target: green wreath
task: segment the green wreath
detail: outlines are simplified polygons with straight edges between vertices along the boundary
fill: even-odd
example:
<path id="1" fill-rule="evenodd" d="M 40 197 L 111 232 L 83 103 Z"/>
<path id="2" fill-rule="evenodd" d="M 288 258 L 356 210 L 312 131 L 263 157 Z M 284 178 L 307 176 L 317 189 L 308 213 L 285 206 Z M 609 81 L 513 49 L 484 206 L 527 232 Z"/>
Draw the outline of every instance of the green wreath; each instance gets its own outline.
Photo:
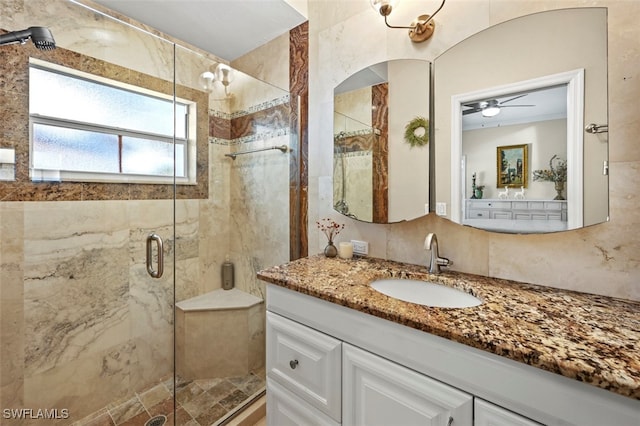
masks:
<path id="1" fill-rule="evenodd" d="M 429 123 L 427 119 L 423 117 L 416 117 L 408 123 L 405 128 L 405 132 L 404 137 L 406 142 L 410 144 L 411 147 L 420 146 L 426 145 L 429 141 Z M 420 135 L 416 134 L 416 130 L 424 128 L 424 134 Z"/>

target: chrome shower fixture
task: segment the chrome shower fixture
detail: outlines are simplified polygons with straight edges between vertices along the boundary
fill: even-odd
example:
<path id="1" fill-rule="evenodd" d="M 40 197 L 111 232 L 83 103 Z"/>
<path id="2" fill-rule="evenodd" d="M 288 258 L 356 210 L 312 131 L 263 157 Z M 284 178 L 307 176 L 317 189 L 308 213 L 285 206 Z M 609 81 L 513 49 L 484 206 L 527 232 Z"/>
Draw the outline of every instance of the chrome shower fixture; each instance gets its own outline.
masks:
<path id="1" fill-rule="evenodd" d="M 28 29 L 10 32 L 5 34 L 0 34 L 0 46 L 17 43 L 24 44 L 26 43 L 28 39 L 31 39 L 37 49 L 44 50 L 53 50 L 55 47 L 55 41 L 51 32 L 47 27 L 29 27 Z"/>

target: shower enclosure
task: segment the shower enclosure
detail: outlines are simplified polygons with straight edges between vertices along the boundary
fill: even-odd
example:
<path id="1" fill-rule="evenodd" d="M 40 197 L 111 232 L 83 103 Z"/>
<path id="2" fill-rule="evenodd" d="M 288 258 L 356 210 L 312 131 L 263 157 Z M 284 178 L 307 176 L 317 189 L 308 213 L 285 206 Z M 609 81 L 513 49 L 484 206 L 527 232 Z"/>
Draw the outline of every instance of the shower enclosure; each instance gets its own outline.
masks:
<path id="1" fill-rule="evenodd" d="M 203 88 L 200 74 L 216 66 L 218 59 L 175 43 L 71 1 L 3 0 L 0 4 L 0 33 L 37 25 L 51 28 L 58 48 L 42 52 L 30 43 L 0 46 L 0 424 L 6 425 L 59 424 L 142 425 L 160 415 L 177 424 L 216 424 L 260 392 L 264 381 L 264 290 L 255 277 L 256 270 L 288 260 L 288 154 L 273 150 L 230 159 L 226 153 L 289 143 L 288 93 L 237 72 L 228 94 L 216 87 Z M 97 110 L 105 88 L 144 101 L 113 99 L 121 117 L 114 123 L 56 116 L 82 103 L 71 96 L 72 89 L 35 85 L 35 73 L 51 73 L 53 78 L 90 84 L 92 107 L 80 107 L 104 119 L 110 113 Z M 239 347 L 247 357 L 243 375 L 234 369 L 202 370 L 187 377 L 176 374 L 176 366 L 225 362 L 215 357 L 227 347 Z M 220 267 L 227 257 L 235 264 L 235 290 L 251 302 L 229 308 L 221 288 Z M 134 128 L 151 116 L 148 100 L 169 106 L 168 115 L 153 130 Z M 220 311 L 225 315 L 234 309 L 246 318 L 245 342 L 236 342 L 238 334 L 227 318 L 202 313 Z M 184 361 L 199 333 L 220 330 L 209 347 Z M 35 111 L 37 97 L 52 105 L 50 113 Z M 67 131 L 80 136 L 72 143 L 59 135 Z M 211 306 L 191 309 L 203 297 Z M 132 126 L 121 124 L 132 116 Z"/>

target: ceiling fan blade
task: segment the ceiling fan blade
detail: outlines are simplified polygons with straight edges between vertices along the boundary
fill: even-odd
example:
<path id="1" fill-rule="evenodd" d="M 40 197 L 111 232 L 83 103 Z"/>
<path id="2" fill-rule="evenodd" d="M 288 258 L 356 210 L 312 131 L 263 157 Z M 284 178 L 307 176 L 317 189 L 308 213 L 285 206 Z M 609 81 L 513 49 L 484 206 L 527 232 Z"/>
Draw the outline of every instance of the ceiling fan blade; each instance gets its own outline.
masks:
<path id="1" fill-rule="evenodd" d="M 537 105 L 504 105 L 500 107 L 502 108 L 517 107 L 534 107 Z"/>
<path id="2" fill-rule="evenodd" d="M 501 102 L 498 103 L 501 105 L 502 105 L 508 102 L 510 102 L 514 100 L 518 99 L 527 95 L 528 94 L 523 94 L 511 98 Z"/>
<path id="3" fill-rule="evenodd" d="M 480 108 L 471 108 L 473 109 L 463 110 L 462 113 L 464 115 L 466 115 L 479 112 L 483 110 Z"/>

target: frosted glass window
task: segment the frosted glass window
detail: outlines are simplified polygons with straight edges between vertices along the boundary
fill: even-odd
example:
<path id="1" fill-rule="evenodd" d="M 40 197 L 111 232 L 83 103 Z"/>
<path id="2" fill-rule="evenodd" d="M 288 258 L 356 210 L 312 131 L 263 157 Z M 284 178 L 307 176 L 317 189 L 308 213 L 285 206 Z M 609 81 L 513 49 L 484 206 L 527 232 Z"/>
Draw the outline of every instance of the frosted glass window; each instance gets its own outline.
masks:
<path id="1" fill-rule="evenodd" d="M 174 148 L 173 144 L 159 141 L 138 139 L 140 138 L 124 137 L 122 151 L 122 172 L 132 174 L 156 175 L 161 176 L 173 176 L 174 170 L 173 164 Z M 183 153 L 184 149 L 184 145 L 176 145 L 176 176 L 184 176 L 184 165 L 178 160 L 184 157 Z"/>
<path id="2" fill-rule="evenodd" d="M 173 123 L 174 105 L 172 100 L 155 97 L 76 77 L 31 66 L 29 75 L 30 95 L 30 114 L 75 121 L 108 127 L 119 128 L 171 137 L 174 133 Z M 184 121 L 176 119 L 176 138 L 186 138 L 186 130 Z M 176 104 L 177 117 L 186 115 L 186 105 Z"/>
<path id="3" fill-rule="evenodd" d="M 95 181 L 119 181 L 161 183 L 171 182 L 174 176 L 184 183 L 195 183 L 195 176 L 189 177 L 187 170 L 196 170 L 188 165 L 188 152 L 192 155 L 191 161 L 195 162 L 195 150 L 189 150 L 189 131 L 191 117 L 195 118 L 195 103 L 179 102 L 165 95 L 125 84 L 99 77 L 93 80 L 91 75 L 52 65 L 51 69 L 47 68 L 48 64 L 38 61 L 31 64 L 29 72 L 29 107 L 31 127 L 31 155 L 30 162 L 33 180 L 39 180 L 43 175 L 39 172 L 58 171 L 62 173 L 48 176 L 60 176 L 60 180 Z"/>
<path id="4" fill-rule="evenodd" d="M 119 173 L 119 143 L 118 136 L 107 134 L 38 124 L 34 124 L 32 137 L 33 141 L 32 156 L 33 166 L 39 169 L 50 170 L 85 171 L 90 170 L 96 172 Z"/>

